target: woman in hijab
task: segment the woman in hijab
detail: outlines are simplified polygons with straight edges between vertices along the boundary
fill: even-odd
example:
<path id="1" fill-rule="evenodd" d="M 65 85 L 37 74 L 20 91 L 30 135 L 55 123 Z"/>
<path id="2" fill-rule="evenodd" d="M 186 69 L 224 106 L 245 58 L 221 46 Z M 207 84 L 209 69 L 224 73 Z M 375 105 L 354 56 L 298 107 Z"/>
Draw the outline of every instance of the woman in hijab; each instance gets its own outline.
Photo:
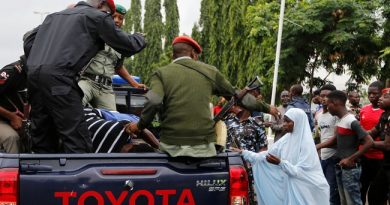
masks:
<path id="1" fill-rule="evenodd" d="M 243 158 L 252 164 L 253 173 L 255 182 L 257 198 L 258 203 L 262 205 L 329 205 L 329 186 L 323 174 L 318 156 L 312 136 L 307 116 L 301 109 L 291 108 L 285 113 L 283 127 L 286 131 L 286 134 L 266 151 L 258 153 L 251 152 L 246 150 L 242 151 Z"/>

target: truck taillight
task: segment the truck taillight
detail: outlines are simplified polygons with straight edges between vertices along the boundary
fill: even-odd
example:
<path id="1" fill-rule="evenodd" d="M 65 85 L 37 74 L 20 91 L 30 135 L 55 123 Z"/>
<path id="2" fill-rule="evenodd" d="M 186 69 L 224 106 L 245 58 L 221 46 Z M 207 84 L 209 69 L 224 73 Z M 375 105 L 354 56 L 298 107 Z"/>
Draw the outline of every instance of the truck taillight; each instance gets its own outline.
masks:
<path id="1" fill-rule="evenodd" d="M 0 205 L 17 205 L 18 193 L 18 186 L 19 172 L 17 168 L 2 168 L 4 169 L 0 169 Z"/>
<path id="2" fill-rule="evenodd" d="M 232 205 L 248 205 L 248 199 L 249 185 L 248 176 L 246 171 L 243 166 L 233 165 L 230 168 L 229 172 L 230 176 L 230 189 L 229 204 Z"/>

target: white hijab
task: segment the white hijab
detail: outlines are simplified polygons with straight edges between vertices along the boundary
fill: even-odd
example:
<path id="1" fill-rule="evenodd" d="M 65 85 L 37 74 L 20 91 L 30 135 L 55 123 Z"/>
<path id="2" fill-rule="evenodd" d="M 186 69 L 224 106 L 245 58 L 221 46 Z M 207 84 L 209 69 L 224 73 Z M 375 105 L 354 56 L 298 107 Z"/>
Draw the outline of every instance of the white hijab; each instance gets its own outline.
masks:
<path id="1" fill-rule="evenodd" d="M 281 139 L 271 146 L 268 152 L 255 153 L 246 151 L 243 152 L 243 155 L 246 160 L 252 162 L 258 200 L 260 205 L 296 205 L 309 205 L 313 204 L 320 205 L 329 205 L 329 186 L 323 174 L 319 159 L 312 136 L 307 116 L 301 109 L 291 108 L 284 114 L 295 123 L 292 133 L 285 134 Z M 280 165 L 274 165 L 266 161 L 265 157 L 269 153 L 281 159 Z"/>

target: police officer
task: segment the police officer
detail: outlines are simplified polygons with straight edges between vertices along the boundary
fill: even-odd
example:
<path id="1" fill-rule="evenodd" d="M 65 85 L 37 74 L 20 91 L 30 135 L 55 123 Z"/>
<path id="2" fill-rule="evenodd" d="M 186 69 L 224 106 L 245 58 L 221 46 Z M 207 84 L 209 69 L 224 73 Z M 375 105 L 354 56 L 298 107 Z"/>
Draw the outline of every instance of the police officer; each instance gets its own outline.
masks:
<path id="1" fill-rule="evenodd" d="M 137 88 L 141 88 L 145 86 L 136 82 L 131 76 L 123 65 L 124 57 L 119 53 L 107 45 L 106 44 L 104 50 L 99 51 L 97 55 L 93 58 L 82 75 L 80 80 L 78 83 L 84 94 L 83 101 L 84 106 L 89 103 L 93 107 L 106 109 L 112 111 L 116 111 L 115 96 L 111 85 L 112 83 L 111 78 L 116 73 L 126 80 L 127 80 L 130 85 Z M 122 27 L 125 14 L 126 14 L 126 9 L 122 6 L 116 3 L 116 11 L 113 15 L 113 17 L 115 24 L 118 28 Z"/>
<path id="2" fill-rule="evenodd" d="M 89 0 L 80 2 L 73 8 L 67 9 L 47 16 L 43 23 L 29 35 L 34 37 L 31 49 L 25 47 L 25 51 L 31 50 L 27 61 L 29 82 L 28 87 L 31 96 L 30 100 L 32 108 L 31 113 L 31 120 L 32 150 L 37 153 L 54 153 L 60 151 L 68 153 L 84 153 L 92 151 L 92 142 L 85 122 L 82 103 L 82 92 L 77 83 L 78 74 L 98 52 L 104 48 L 105 43 L 124 56 L 130 56 L 140 51 L 146 46 L 143 35 L 137 33 L 130 35 L 116 27 L 111 15 L 116 10 L 113 0 Z M 63 143 L 59 148 L 59 137 Z M 30 43 L 24 45 L 31 45 Z"/>
<path id="3" fill-rule="evenodd" d="M 148 126 L 157 112 L 161 110 L 161 118 L 160 149 L 168 153 L 172 156 L 208 157 L 216 155 L 214 126 L 209 107 L 209 103 L 211 95 L 223 96 L 229 100 L 235 94 L 235 90 L 232 86 L 215 67 L 197 61 L 198 57 L 202 50 L 199 44 L 191 38 L 186 36 L 179 36 L 173 40 L 173 62 L 157 70 L 151 77 L 150 89 L 146 96 L 148 100 L 142 113 L 138 123 L 130 123 L 125 130 L 130 133 L 136 133 Z M 257 100 L 251 95 L 246 95 L 243 99 L 243 104 L 251 110 L 256 110 L 270 112 L 277 116 L 276 108 Z"/>
<path id="4" fill-rule="evenodd" d="M 24 102 L 20 92 L 17 92 L 26 88 L 26 78 L 25 59 L 23 55 L 19 60 L 4 67 L 0 70 L 0 150 L 9 153 L 19 153 L 19 140 L 20 138 L 19 133 L 22 128 L 22 121 L 24 117 Z"/>

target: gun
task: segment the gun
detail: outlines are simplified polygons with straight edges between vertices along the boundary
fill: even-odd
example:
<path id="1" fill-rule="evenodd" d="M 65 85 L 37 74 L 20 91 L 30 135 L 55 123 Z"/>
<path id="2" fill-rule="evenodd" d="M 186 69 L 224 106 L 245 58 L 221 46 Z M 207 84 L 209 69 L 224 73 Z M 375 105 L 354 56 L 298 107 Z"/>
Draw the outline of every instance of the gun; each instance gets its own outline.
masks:
<path id="1" fill-rule="evenodd" d="M 23 113 L 24 117 L 22 123 L 22 128 L 19 134 L 20 134 L 20 143 L 19 148 L 20 152 L 29 153 L 31 153 L 32 144 L 31 137 L 30 129 L 31 127 L 31 122 L 29 118 L 30 109 L 30 105 L 28 102 L 28 94 L 27 89 L 23 89 L 25 90 L 18 91 L 18 93 L 20 97 L 23 104 Z"/>
<path id="2" fill-rule="evenodd" d="M 256 76 L 246 87 L 237 94 L 232 97 L 229 101 L 229 102 L 225 104 L 219 113 L 213 118 L 214 122 L 215 123 L 221 120 L 226 117 L 226 116 L 229 112 L 230 109 L 239 102 L 240 102 L 245 95 L 250 91 L 256 89 L 261 86 L 262 86 L 262 83 L 259 77 L 260 76 Z"/>

